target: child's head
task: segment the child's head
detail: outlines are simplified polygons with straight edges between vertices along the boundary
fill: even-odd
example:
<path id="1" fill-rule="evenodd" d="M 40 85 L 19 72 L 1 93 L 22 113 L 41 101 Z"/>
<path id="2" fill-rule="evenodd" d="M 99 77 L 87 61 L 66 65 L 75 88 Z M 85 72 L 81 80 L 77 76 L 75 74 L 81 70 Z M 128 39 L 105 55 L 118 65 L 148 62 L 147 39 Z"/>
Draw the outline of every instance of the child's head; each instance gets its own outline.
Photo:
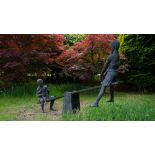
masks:
<path id="1" fill-rule="evenodd" d="M 114 50 L 118 51 L 120 45 L 118 40 L 114 40 L 113 42 L 112 40 L 111 46 L 112 50 Z"/>
<path id="2" fill-rule="evenodd" d="M 42 79 L 38 79 L 37 82 L 38 86 L 43 86 L 43 80 Z"/>

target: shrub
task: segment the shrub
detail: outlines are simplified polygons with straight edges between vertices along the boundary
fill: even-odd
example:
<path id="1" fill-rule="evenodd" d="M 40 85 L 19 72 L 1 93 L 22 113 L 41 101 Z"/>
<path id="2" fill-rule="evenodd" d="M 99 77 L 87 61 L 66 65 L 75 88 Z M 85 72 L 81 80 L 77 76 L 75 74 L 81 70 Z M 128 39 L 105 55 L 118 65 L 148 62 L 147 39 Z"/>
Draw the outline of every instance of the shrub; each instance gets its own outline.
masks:
<path id="1" fill-rule="evenodd" d="M 94 80 L 94 76 L 100 72 L 105 60 L 107 56 L 111 50 L 110 45 L 111 40 L 115 39 L 114 38 L 114 36 L 109 34 L 88 34 L 90 35 L 86 35 L 84 40 L 81 41 L 76 43 L 76 44 L 67 50 L 63 52 L 62 53 L 57 59 L 57 63 L 58 63 L 63 66 L 63 69 L 65 73 L 75 78 L 75 79 L 79 79 L 83 81 Z"/>
<path id="2" fill-rule="evenodd" d="M 0 80 L 1 80 L 7 85 L 8 83 L 12 84 L 17 83 L 22 83 L 25 81 L 27 81 L 30 76 L 34 75 L 40 77 L 46 75 L 46 73 L 51 73 L 52 75 L 56 72 L 54 72 L 55 68 L 59 68 L 56 66 L 58 66 L 55 61 L 56 57 L 62 53 L 64 49 L 64 42 L 65 40 L 64 35 L 58 34 L 7 34 L 1 34 L 0 37 Z"/>
<path id="3" fill-rule="evenodd" d="M 83 34 L 67 34 L 63 35 L 65 36 L 65 45 L 68 47 L 72 46 L 76 43 L 81 41 L 85 39 L 85 35 Z"/>
<path id="4" fill-rule="evenodd" d="M 129 70 L 126 74 L 127 76 L 127 80 L 129 84 L 134 84 L 132 85 L 136 86 L 142 90 L 147 89 L 145 88 L 150 88 L 152 89 L 155 85 L 155 41 L 155 35 L 147 34 L 123 34 L 119 36 L 120 46 L 120 51 L 124 54 L 127 59 L 127 63 L 129 64 Z"/>

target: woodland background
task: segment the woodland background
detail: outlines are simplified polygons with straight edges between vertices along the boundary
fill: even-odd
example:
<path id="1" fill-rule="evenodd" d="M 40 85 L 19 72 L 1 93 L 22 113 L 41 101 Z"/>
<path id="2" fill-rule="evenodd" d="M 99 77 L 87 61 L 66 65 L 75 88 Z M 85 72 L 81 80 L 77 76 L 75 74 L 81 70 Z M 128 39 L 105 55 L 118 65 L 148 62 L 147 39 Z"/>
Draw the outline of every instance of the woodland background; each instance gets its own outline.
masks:
<path id="1" fill-rule="evenodd" d="M 38 78 L 43 78 L 45 81 L 54 83 L 67 82 L 73 82 L 92 83 L 90 84 L 98 83 L 100 79 L 99 75 L 108 55 L 110 54 L 111 50 L 110 44 L 113 39 L 118 39 L 120 42 L 120 52 L 121 64 L 119 70 L 120 74 L 119 78 L 124 81 L 125 85 L 124 84 L 123 89 L 127 90 L 146 91 L 153 91 L 155 87 L 155 35 L 147 34 L 121 34 L 117 35 L 109 34 L 0 34 L 0 89 L 3 91 L 9 89 L 15 85 L 18 85 L 26 83 L 30 83 L 34 81 Z"/>

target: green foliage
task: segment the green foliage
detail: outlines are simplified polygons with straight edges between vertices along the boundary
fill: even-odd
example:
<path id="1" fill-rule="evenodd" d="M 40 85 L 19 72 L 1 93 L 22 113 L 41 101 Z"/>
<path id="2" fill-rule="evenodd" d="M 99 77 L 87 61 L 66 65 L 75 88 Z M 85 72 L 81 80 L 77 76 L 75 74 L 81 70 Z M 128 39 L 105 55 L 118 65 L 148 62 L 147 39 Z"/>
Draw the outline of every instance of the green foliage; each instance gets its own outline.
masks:
<path id="1" fill-rule="evenodd" d="M 72 46 L 77 42 L 79 42 L 85 39 L 85 35 L 83 34 L 66 34 L 64 35 L 66 40 L 65 43 L 68 47 L 71 46 Z"/>
<path id="2" fill-rule="evenodd" d="M 137 34 L 131 34 L 125 35 L 127 34 L 121 34 L 123 35 L 119 35 L 120 47 L 120 51 L 125 55 L 127 59 L 127 63 L 129 64 L 129 71 L 127 74 L 127 78 L 128 82 L 137 86 L 141 89 L 141 88 L 144 89 L 150 87 L 152 87 L 152 85 L 155 85 L 155 42 L 155 35 Z"/>
<path id="3" fill-rule="evenodd" d="M 0 88 L 4 85 L 4 81 L 0 80 Z"/>

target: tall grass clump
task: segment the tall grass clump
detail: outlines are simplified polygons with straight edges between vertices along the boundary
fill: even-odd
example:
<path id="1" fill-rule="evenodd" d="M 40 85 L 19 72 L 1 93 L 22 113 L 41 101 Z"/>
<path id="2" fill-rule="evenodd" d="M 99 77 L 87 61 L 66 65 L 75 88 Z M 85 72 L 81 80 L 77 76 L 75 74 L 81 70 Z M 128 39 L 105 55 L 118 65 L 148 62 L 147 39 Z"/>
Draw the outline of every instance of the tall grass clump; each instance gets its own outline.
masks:
<path id="1" fill-rule="evenodd" d="M 1 97 L 4 96 L 21 97 L 26 96 L 36 96 L 36 94 L 37 84 L 35 83 L 28 83 L 26 84 L 21 84 L 15 85 L 10 88 L 6 90 L 1 91 L 0 94 Z M 47 85 L 50 92 L 50 95 L 52 95 L 56 96 L 64 94 L 65 91 L 69 91 L 78 90 L 84 88 L 84 86 L 74 83 L 68 83 L 64 84 L 60 83 L 54 84 L 47 83 L 46 85 Z"/>

